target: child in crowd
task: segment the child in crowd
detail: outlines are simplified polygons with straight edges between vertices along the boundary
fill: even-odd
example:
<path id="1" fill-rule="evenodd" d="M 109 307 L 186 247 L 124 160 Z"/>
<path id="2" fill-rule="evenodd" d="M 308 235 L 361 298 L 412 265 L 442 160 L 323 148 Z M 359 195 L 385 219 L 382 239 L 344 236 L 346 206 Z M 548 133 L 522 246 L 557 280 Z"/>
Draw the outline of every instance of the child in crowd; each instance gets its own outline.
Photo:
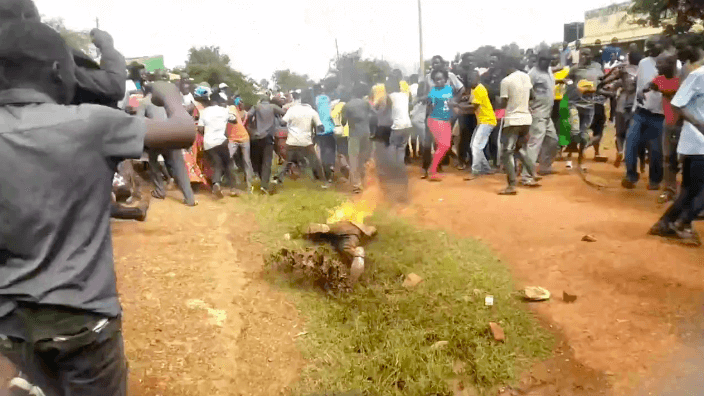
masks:
<path id="1" fill-rule="evenodd" d="M 121 111 L 97 105 L 66 106 L 73 101 L 76 88 L 75 64 L 61 36 L 51 28 L 38 22 L 17 21 L 3 25 L 0 36 L 0 167 L 5 170 L 0 177 L 0 215 L 3 225 L 0 229 L 0 353 L 9 358 L 25 377 L 18 381 L 30 382 L 51 395 L 111 396 L 126 395 L 127 368 L 121 331 L 121 310 L 116 287 L 110 226 L 110 208 L 113 175 L 119 162 L 129 158 L 140 158 L 145 147 L 156 149 L 178 149 L 192 144 L 195 132 L 193 122 L 184 109 L 176 86 L 156 82 L 152 100 L 166 108 L 168 120 L 158 121 L 133 117 Z"/>

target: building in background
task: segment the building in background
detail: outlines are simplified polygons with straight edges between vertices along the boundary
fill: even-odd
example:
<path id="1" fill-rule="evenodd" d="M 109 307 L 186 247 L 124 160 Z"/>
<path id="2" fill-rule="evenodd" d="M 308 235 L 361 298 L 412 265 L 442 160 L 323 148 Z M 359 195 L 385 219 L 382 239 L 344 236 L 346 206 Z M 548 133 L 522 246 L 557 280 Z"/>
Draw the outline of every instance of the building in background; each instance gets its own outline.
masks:
<path id="1" fill-rule="evenodd" d="M 564 36 L 563 41 L 571 43 L 584 37 L 584 28 L 585 24 L 582 22 L 573 22 L 575 23 L 564 24 Z"/>
<path id="2" fill-rule="evenodd" d="M 618 40 L 619 46 L 623 47 L 631 43 L 636 43 L 641 49 L 645 40 L 651 36 L 662 33 L 663 29 L 640 25 L 634 22 L 640 18 L 627 14 L 631 2 L 626 2 L 592 10 L 585 12 L 584 32 L 584 36 L 581 40 L 583 46 L 588 47 L 598 45 L 609 45 L 615 37 Z"/>

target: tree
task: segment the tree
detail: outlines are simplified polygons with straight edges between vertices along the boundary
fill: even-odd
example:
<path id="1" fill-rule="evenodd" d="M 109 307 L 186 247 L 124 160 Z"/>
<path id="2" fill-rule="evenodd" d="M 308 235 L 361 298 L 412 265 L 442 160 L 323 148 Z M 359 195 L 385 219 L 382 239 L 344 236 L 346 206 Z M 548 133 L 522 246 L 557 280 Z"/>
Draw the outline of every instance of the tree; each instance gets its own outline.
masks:
<path id="1" fill-rule="evenodd" d="M 98 55 L 93 53 L 91 46 L 92 40 L 88 31 L 76 31 L 66 28 L 63 18 L 53 18 L 51 19 L 43 19 L 43 22 L 57 31 L 66 42 L 68 46 L 89 55 Z"/>
<path id="2" fill-rule="evenodd" d="M 663 27 L 667 33 L 679 33 L 689 31 L 692 26 L 704 18 L 704 0 L 634 0 L 628 10 L 629 14 L 638 18 L 635 22 L 644 25 L 656 27 Z"/>
<path id="3" fill-rule="evenodd" d="M 309 88 L 314 84 L 307 75 L 301 75 L 287 69 L 285 70 L 278 70 L 274 72 L 272 78 L 282 91 L 287 92 L 298 89 L 304 89 Z"/>
<path id="4" fill-rule="evenodd" d="M 246 104 L 255 105 L 258 101 L 258 97 L 255 92 L 255 88 L 252 80 L 240 72 L 233 69 L 230 65 L 230 60 L 229 56 L 220 53 L 219 47 L 209 46 L 198 48 L 194 47 L 190 49 L 185 69 L 189 76 L 193 78 L 195 83 L 206 82 L 212 86 L 215 86 L 224 82 L 235 91 L 238 91 L 243 100 Z"/>

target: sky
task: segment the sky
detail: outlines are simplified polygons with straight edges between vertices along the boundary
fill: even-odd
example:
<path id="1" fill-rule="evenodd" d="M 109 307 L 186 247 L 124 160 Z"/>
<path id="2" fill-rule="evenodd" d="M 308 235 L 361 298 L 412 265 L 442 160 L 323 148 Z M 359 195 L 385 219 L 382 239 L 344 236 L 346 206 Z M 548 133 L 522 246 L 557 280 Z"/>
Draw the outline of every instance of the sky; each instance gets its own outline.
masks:
<path id="1" fill-rule="evenodd" d="M 324 77 L 337 50 L 341 53 L 362 49 L 363 57 L 383 58 L 410 74 L 419 65 L 418 0 L 275 0 L 263 1 L 215 0 L 155 0 L 129 1 L 97 0 L 34 0 L 44 18 L 63 18 L 68 29 L 89 30 L 95 26 L 98 17 L 101 28 L 113 36 L 116 48 L 127 57 L 163 55 L 168 68 L 184 65 L 189 49 L 194 46 L 219 46 L 222 52 L 229 55 L 232 67 L 257 80 L 270 79 L 275 70 L 287 69 L 319 79 Z M 423 25 L 424 58 L 439 54 L 450 60 L 458 52 L 471 51 L 482 45 L 500 46 L 514 42 L 523 48 L 532 47 L 543 41 L 550 43 L 562 41 L 564 23 L 584 22 L 585 11 L 621 2 L 612 0 L 582 0 L 565 5 L 564 0 L 503 0 L 499 1 L 449 0 L 421 0 Z"/>

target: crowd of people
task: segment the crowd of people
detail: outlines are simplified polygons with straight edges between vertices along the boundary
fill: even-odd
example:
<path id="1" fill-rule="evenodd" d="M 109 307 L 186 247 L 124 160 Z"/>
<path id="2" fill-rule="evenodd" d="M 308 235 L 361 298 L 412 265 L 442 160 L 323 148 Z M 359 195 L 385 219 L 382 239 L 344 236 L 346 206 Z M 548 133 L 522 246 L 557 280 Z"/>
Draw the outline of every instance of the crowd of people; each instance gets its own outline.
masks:
<path id="1" fill-rule="evenodd" d="M 469 181 L 501 172 L 506 174 L 507 185 L 499 194 L 516 195 L 518 186 L 538 188 L 541 178 L 553 175 L 556 160 L 563 158 L 567 168 L 574 168 L 570 156 L 577 154 L 577 172 L 586 172 L 585 152 L 593 147 L 596 161 L 609 161 L 599 152 L 605 124 L 611 120 L 616 123 L 616 168 L 625 160 L 624 188 L 635 188 L 648 163 L 648 190 L 662 190 L 659 201 L 673 203 L 649 233 L 699 247 L 701 241 L 691 225 L 704 207 L 704 38 L 695 34 L 647 39 L 644 54 L 633 46 L 622 50 L 616 41 L 605 47 L 548 49 L 527 50 L 520 58 L 494 53 L 485 66 L 471 52 L 450 63 L 436 55 L 427 73 L 405 77 L 396 69 L 371 84 L 356 82 L 349 86 L 325 83 L 308 89 L 268 95 L 249 107 L 228 84 L 196 82 L 183 73 L 174 85 L 137 67 L 127 68 L 108 33 L 95 29 L 90 34 L 101 55 L 100 65 L 68 47 L 58 33 L 42 23 L 32 0 L 10 0 L 0 3 L 0 161 L 4 170 L 0 184 L 0 352 L 19 368 L 10 386 L 33 394 L 70 395 L 125 395 L 127 374 L 110 234 L 110 217 L 145 220 L 149 198 L 165 199 L 171 179 L 182 192 L 184 205 L 197 206 L 194 184 L 206 187 L 217 199 L 260 191 L 270 195 L 290 177 L 306 173 L 323 188 L 346 182 L 357 194 L 365 189 L 366 167 L 372 158 L 386 197 L 397 202 L 408 201 L 408 165 L 419 157 L 423 180 L 442 182 L 444 169 L 454 164 Z M 145 158 L 152 192 L 143 198 L 136 160 Z"/>

